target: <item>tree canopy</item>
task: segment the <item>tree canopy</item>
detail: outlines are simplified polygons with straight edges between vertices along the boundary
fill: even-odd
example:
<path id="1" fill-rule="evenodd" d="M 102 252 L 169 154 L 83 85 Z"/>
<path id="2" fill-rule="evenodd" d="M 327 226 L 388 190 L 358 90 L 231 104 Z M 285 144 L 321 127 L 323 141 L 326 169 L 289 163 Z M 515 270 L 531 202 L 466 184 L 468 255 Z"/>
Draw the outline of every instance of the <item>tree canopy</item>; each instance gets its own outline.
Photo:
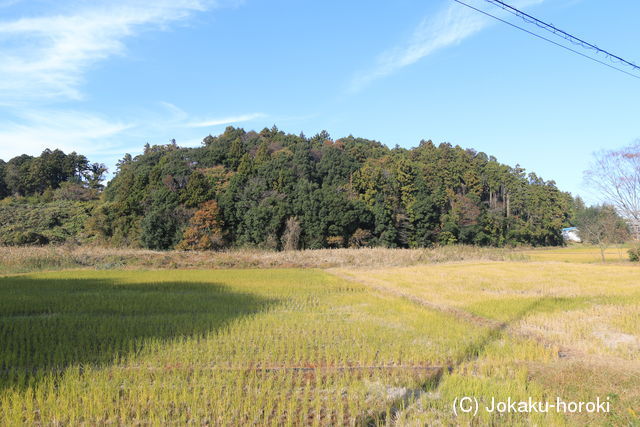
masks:
<path id="1" fill-rule="evenodd" d="M 596 245 L 600 248 L 602 262 L 605 262 L 605 249 L 610 245 L 623 243 L 628 240 L 630 236 L 628 226 L 624 219 L 620 217 L 613 206 L 609 205 L 595 206 L 586 207 L 582 206 L 577 206 L 575 217 L 575 222 L 579 229 L 579 233 L 582 240 L 588 243 Z"/>
<path id="2" fill-rule="evenodd" d="M 614 207 L 626 220 L 636 223 L 640 222 L 640 141 L 636 141 L 632 144 L 617 150 L 604 150 L 594 154 L 594 159 L 589 168 L 585 173 L 585 179 L 588 184 L 599 193 L 605 203 Z"/>
<path id="3" fill-rule="evenodd" d="M 492 156 L 444 143 L 438 145 L 422 140 L 417 148 L 389 148 L 379 142 L 350 136 L 334 140 L 325 131 L 313 136 L 287 134 L 274 127 L 257 132 L 229 127 L 220 136 L 206 136 L 199 148 L 181 148 L 174 141 L 166 145 L 146 145 L 143 154 L 134 157 L 127 155 L 119 162 L 115 176 L 106 187 L 104 201 L 93 213 L 92 228 L 104 239 L 116 245 L 140 245 L 155 249 L 242 246 L 282 249 L 380 245 L 390 247 L 422 247 L 437 244 L 460 243 L 501 246 L 510 244 L 559 245 L 563 243 L 561 229 L 569 223 L 572 200 L 570 195 L 559 190 L 556 185 L 522 169 L 501 164 Z"/>
<path id="4" fill-rule="evenodd" d="M 103 188 L 102 183 L 106 169 L 105 165 L 98 163 L 90 164 L 86 157 L 74 152 L 67 154 L 58 149 L 52 150 L 46 149 L 37 157 L 24 154 L 13 158 L 6 162 L 0 160 L 0 199 L 10 195 L 23 196 L 29 196 L 42 193 L 47 190 L 56 190 L 66 183 L 76 184 L 85 188 L 98 190 Z"/>

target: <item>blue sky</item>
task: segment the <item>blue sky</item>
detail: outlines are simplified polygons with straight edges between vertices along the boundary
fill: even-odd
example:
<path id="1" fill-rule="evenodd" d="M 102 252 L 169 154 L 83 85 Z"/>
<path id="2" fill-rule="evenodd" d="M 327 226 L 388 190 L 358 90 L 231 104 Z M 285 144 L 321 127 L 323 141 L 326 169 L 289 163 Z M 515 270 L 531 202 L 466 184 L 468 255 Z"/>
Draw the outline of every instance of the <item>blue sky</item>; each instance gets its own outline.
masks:
<path id="1" fill-rule="evenodd" d="M 591 198 L 581 179 L 594 151 L 627 145 L 640 137 L 640 81 L 557 48 L 458 5 L 451 0 L 374 2 L 367 1 L 201 0 L 114 1 L 62 0 L 0 0 L 0 158 L 7 159 L 22 153 L 37 155 L 46 147 L 80 152 L 111 167 L 126 152 L 138 154 L 145 142 L 160 144 L 175 138 L 181 146 L 197 146 L 205 135 L 221 133 L 228 124 L 256 130 L 275 125 L 288 132 L 311 135 L 325 129 L 335 138 L 351 134 L 378 140 L 390 146 L 414 147 L 422 139 L 458 144 L 494 155 L 502 162 L 520 165 L 558 183 L 559 188 Z M 631 0 L 510 0 L 511 4 L 632 61 L 640 61 L 639 1 Z M 473 6 L 507 17 L 482 0 L 468 0 Z"/>

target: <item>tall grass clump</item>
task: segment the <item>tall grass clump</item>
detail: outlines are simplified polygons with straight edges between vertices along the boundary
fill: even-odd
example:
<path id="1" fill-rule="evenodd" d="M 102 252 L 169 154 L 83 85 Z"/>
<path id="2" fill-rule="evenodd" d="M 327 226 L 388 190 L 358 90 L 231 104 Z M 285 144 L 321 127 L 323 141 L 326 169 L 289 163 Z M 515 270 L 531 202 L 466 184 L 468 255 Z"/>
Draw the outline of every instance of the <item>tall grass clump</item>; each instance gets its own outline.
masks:
<path id="1" fill-rule="evenodd" d="M 221 251 L 156 251 L 140 249 L 122 249 L 72 245 L 52 246 L 16 247 L 0 247 L 0 273 L 17 273 L 74 268 L 112 269 L 131 268 L 168 269 L 213 269 L 236 268 L 292 268 L 373 267 L 389 267 L 471 260 L 492 260 L 496 261 L 517 260 L 526 260 L 528 255 L 509 249 L 480 247 L 459 245 L 417 249 L 365 248 L 355 249 L 330 249 L 287 251 L 273 251 L 253 249 L 236 249 Z"/>

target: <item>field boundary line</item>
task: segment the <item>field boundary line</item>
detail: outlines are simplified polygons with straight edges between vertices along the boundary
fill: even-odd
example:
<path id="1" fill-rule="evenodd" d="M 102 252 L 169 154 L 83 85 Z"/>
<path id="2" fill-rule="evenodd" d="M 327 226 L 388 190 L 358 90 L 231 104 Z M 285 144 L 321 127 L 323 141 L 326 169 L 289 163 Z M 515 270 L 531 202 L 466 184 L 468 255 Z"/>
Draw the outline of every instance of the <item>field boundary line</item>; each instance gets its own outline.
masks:
<path id="1" fill-rule="evenodd" d="M 446 366 L 427 366 L 395 365 L 347 366 L 252 366 L 239 366 L 235 367 L 215 366 L 207 366 L 201 367 L 190 365 L 192 366 L 171 366 L 163 367 L 127 366 L 119 368 L 124 370 L 129 369 L 147 369 L 151 370 L 168 369 L 188 369 L 195 370 L 199 369 L 206 370 L 233 371 L 254 371 L 259 372 L 263 371 L 267 372 L 276 371 L 334 371 L 367 370 L 413 370 L 440 371 L 449 368 Z"/>
<path id="2" fill-rule="evenodd" d="M 334 372 L 338 371 L 395 370 L 407 370 L 441 372 L 445 370 L 451 371 L 452 367 L 443 365 L 349 365 L 332 366 L 330 365 L 312 366 L 222 366 L 212 365 L 208 366 L 182 365 L 152 366 L 136 365 L 134 366 L 111 366 L 110 369 L 121 370 L 143 370 L 152 371 L 185 370 L 193 371 L 200 370 L 204 370 L 230 372 L 247 372 L 251 371 L 258 372 L 296 371 L 305 372 L 321 371 Z M 6 373 L 22 372 L 23 371 L 37 373 L 62 373 L 68 370 L 68 368 L 8 368 L 0 371 Z"/>
<path id="3" fill-rule="evenodd" d="M 376 280 L 356 278 L 337 269 L 327 269 L 326 272 L 340 278 L 351 282 L 360 284 L 386 294 L 388 294 L 405 299 L 422 306 L 439 312 L 452 315 L 462 320 L 465 320 L 476 325 L 493 328 L 504 329 L 507 325 L 507 323 L 476 315 L 467 311 L 453 307 L 434 303 L 409 293 L 390 288 L 380 284 Z"/>

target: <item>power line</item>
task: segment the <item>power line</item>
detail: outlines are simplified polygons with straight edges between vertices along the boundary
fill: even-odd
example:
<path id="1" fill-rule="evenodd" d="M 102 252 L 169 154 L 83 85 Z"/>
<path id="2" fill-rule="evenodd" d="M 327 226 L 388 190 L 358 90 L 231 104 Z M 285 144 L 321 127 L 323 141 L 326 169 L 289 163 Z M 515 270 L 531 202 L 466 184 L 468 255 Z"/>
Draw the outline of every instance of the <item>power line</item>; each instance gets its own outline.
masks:
<path id="1" fill-rule="evenodd" d="M 512 23 L 480 9 L 479 9 L 460 0 L 452 0 L 458 3 L 476 11 L 482 14 L 490 17 L 533 36 L 548 42 L 554 45 L 564 49 L 600 64 L 628 75 L 640 80 L 640 76 L 636 75 L 607 63 L 587 55 L 583 53 L 545 37 Z"/>
<path id="2" fill-rule="evenodd" d="M 524 20 L 525 22 L 533 24 L 560 37 L 584 48 L 593 50 L 632 68 L 635 70 L 640 70 L 640 66 L 638 66 L 634 63 L 626 60 L 614 54 L 586 41 L 564 31 L 558 28 L 553 25 L 540 20 L 500 0 L 485 0 L 487 2 L 497 6 L 510 13 Z"/>

